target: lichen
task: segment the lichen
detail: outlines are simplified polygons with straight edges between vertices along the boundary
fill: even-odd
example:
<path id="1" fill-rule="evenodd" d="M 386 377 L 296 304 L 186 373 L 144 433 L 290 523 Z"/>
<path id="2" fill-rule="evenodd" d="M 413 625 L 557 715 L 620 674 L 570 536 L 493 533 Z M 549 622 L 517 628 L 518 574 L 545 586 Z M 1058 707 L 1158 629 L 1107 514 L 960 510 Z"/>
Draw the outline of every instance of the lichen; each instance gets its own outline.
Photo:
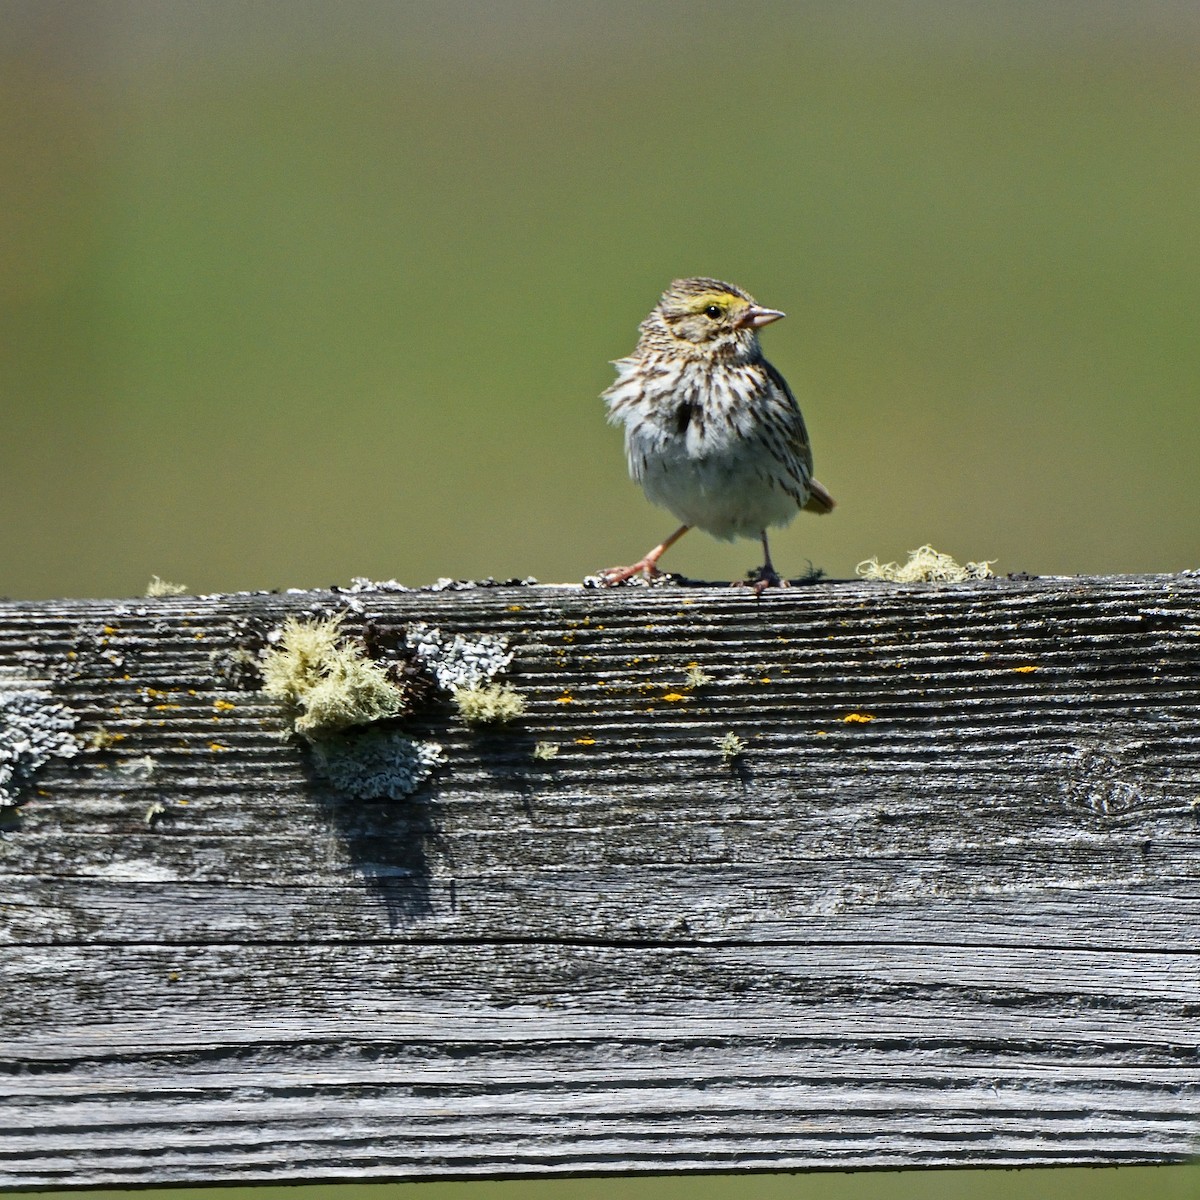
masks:
<path id="1" fill-rule="evenodd" d="M 535 743 L 532 752 L 532 756 L 535 760 L 542 761 L 547 761 L 557 756 L 559 752 L 559 748 L 556 744 L 545 741 L 539 741 Z"/>
<path id="2" fill-rule="evenodd" d="M 450 637 L 439 628 L 417 621 L 406 630 L 406 642 L 421 664 L 427 668 L 443 691 L 451 694 L 457 689 L 482 687 L 510 665 L 513 655 L 506 640 L 498 636 L 483 634 L 470 638 L 457 634 Z"/>
<path id="3" fill-rule="evenodd" d="M 689 662 L 686 667 L 685 680 L 686 686 L 693 689 L 703 687 L 713 682 L 715 677 L 704 670 L 698 662 Z"/>
<path id="4" fill-rule="evenodd" d="M 721 738 L 715 739 L 722 756 L 728 764 L 744 756 L 748 748 L 747 742 L 733 731 L 728 731 Z"/>
<path id="5" fill-rule="evenodd" d="M 36 771 L 51 757 L 73 758 L 82 748 L 72 734 L 77 722 L 76 715 L 46 692 L 34 690 L 20 691 L 0 691 L 0 808 L 15 807 L 21 803 L 21 794 L 32 782 Z"/>
<path id="6" fill-rule="evenodd" d="M 276 645 L 262 658 L 263 692 L 285 700 L 297 711 L 293 724 L 297 732 L 310 739 L 398 715 L 405 707 L 404 691 L 389 680 L 383 668 L 366 657 L 360 646 L 343 638 L 340 614 L 328 618 L 304 620 L 289 617 L 280 630 Z"/>
<path id="7" fill-rule="evenodd" d="M 387 798 L 402 799 L 414 793 L 447 758 L 440 744 L 411 739 L 394 730 L 382 729 L 366 729 L 318 739 L 310 743 L 314 763 L 324 776 L 339 790 L 361 799 Z"/>
<path id="8" fill-rule="evenodd" d="M 891 562 L 881 564 L 876 557 L 860 562 L 855 571 L 863 579 L 898 583 L 937 582 L 962 582 L 993 577 L 991 567 L 993 560 L 982 560 L 961 565 L 950 556 L 936 550 L 927 544 L 910 552 L 908 561 L 903 564 Z"/>
<path id="9" fill-rule="evenodd" d="M 452 692 L 452 696 L 461 717 L 467 725 L 506 724 L 523 715 L 526 710 L 525 701 L 516 690 L 506 684 L 488 684 L 481 686 L 457 687 Z"/>
<path id="10" fill-rule="evenodd" d="M 145 597 L 150 598 L 160 598 L 188 594 L 189 590 L 187 585 L 176 584 L 165 580 L 154 574 L 150 580 L 145 591 Z"/>

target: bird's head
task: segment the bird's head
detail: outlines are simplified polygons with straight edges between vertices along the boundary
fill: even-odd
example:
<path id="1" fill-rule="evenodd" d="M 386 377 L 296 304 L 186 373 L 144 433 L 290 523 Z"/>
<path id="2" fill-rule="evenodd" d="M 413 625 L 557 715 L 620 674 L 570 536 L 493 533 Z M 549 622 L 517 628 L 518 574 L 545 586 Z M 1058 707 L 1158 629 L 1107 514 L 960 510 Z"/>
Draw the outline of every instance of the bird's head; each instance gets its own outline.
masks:
<path id="1" fill-rule="evenodd" d="M 785 313 L 759 306 L 750 295 L 736 286 L 715 279 L 699 277 L 675 281 L 668 287 L 654 311 L 643 325 L 643 333 L 661 344 L 665 334 L 677 350 L 706 353 L 757 354 L 757 329 L 783 317 Z"/>

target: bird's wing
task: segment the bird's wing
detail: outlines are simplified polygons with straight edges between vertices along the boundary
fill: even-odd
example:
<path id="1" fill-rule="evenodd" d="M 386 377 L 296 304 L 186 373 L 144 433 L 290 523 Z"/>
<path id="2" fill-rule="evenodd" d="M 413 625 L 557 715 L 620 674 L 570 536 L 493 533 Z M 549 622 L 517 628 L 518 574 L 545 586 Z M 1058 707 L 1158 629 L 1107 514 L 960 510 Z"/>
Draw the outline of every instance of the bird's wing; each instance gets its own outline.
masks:
<path id="1" fill-rule="evenodd" d="M 787 382 L 777 369 L 768 361 L 764 359 L 764 365 L 771 381 L 785 398 L 790 412 L 788 435 L 789 447 L 799 460 L 805 469 L 805 478 L 811 478 L 813 467 L 812 453 L 804 420 L 798 404 Z"/>

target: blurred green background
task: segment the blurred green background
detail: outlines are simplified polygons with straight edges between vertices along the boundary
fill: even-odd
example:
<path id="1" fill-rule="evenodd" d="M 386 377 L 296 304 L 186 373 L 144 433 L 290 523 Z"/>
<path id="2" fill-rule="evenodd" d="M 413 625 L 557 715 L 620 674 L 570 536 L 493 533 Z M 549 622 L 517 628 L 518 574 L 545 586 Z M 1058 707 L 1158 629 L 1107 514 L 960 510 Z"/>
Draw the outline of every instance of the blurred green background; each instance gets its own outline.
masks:
<path id="1" fill-rule="evenodd" d="M 627 480 L 620 440 L 597 398 L 665 283 L 681 273 L 725 276 L 790 314 L 763 342 L 804 403 L 821 477 L 842 505 L 828 521 L 804 516 L 774 540 L 779 567 L 797 575 L 809 559 L 839 578 L 870 554 L 893 559 L 926 540 L 962 559 L 996 558 L 998 571 L 1123 572 L 1200 567 L 1195 527 L 1200 361 L 1200 7 L 1194 1 L 749 3 L 338 0 L 0 0 L 0 321 L 1 595 L 137 595 L 153 572 L 200 590 L 325 585 L 363 575 L 418 584 L 443 576 L 528 575 L 563 581 L 638 556 L 674 526 Z M 692 535 L 665 562 L 695 577 L 732 578 L 757 562 L 755 547 Z"/>
<path id="2" fill-rule="evenodd" d="M 562 581 L 638 556 L 674 525 L 627 481 L 619 432 L 607 426 L 598 396 L 665 283 L 682 273 L 724 276 L 789 314 L 763 341 L 805 406 L 820 475 L 842 504 L 828 521 L 803 517 L 773 540 L 779 568 L 796 575 L 811 561 L 840 578 L 870 554 L 895 559 L 926 540 L 962 559 L 996 558 L 998 571 L 1123 572 L 1200 567 L 1195 527 L 1200 361 L 1200 5 L 1162 0 L 714 3 L 342 0 L 0 0 L 0 406 L 0 593 L 18 597 L 135 595 L 153 572 L 203 591 L 325 585 L 364 575 L 421 584 L 442 576 L 523 575 Z M 1200 1196 L 1200 1174 L 1187 1169 L 791 1177 L 341 1189 L 354 1197 L 785 1197 Z M 698 577 L 733 578 L 758 561 L 752 544 L 722 545 L 697 533 L 673 551 L 666 565 Z"/>

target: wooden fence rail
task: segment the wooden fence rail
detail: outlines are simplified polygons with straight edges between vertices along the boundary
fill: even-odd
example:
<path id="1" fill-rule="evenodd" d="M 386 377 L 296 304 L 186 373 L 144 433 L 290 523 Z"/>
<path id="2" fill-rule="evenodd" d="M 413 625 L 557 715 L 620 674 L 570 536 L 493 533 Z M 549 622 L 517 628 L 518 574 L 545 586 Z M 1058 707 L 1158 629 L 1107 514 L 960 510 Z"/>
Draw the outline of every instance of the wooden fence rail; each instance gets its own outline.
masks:
<path id="1" fill-rule="evenodd" d="M 955 585 L 820 584 L 764 594 L 727 588 L 498 586 L 434 591 L 376 590 L 0 604 L 0 890 L 0 1187 L 410 1179 L 594 1173 L 1180 1161 L 1200 1150 L 1200 578 L 1185 576 L 986 580 Z M 405 711 L 360 729 L 289 732 L 308 709 L 262 690 L 265 653 L 280 667 L 278 629 L 288 615 L 343 613 L 339 647 L 406 696 Z M 490 705 L 523 706 L 508 723 L 486 721 Z"/>

